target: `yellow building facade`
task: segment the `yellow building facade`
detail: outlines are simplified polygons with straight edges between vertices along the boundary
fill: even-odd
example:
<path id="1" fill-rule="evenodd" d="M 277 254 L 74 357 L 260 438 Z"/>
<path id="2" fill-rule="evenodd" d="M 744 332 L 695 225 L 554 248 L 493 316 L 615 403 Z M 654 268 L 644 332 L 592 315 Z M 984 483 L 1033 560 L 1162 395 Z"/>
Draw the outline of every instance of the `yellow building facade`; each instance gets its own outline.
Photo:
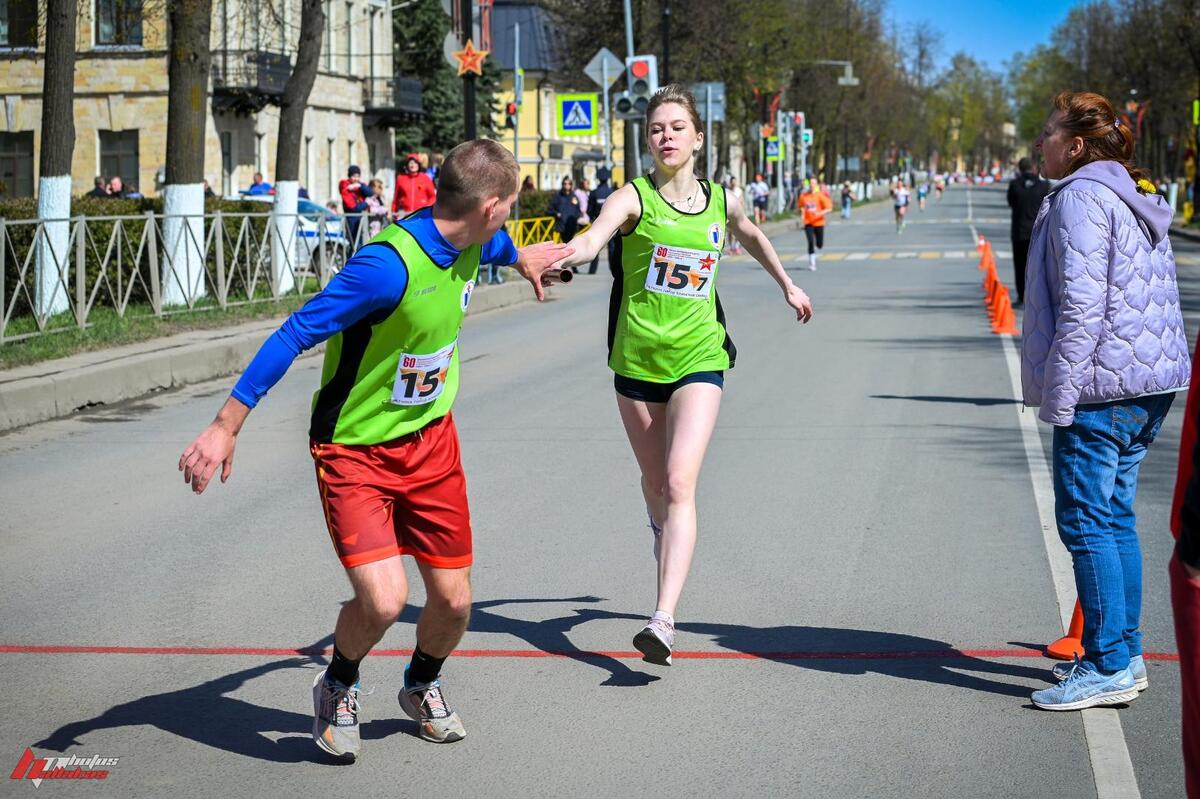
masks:
<path id="1" fill-rule="evenodd" d="M 119 176 L 149 197 L 157 194 L 164 176 L 168 90 L 165 3 L 143 4 L 124 0 L 92 0 L 81 4 L 77 25 L 74 111 L 75 143 L 72 162 L 73 192 L 80 195 L 93 188 L 93 178 Z M 300 182 L 320 202 L 337 197 L 337 184 L 350 164 L 361 166 L 364 175 L 381 177 L 389 188 L 394 178 L 394 135 L 389 123 L 396 117 L 397 93 L 392 74 L 392 16 L 383 0 L 332 0 L 326 4 L 326 23 L 319 71 L 306 109 L 301 147 Z M 214 193 L 231 196 L 249 185 L 256 171 L 273 183 L 279 110 L 271 101 L 281 93 L 299 42 L 300 0 L 215 0 L 211 34 L 212 61 L 205 143 L 205 175 Z M 41 136 L 42 92 L 45 33 L 35 41 L 0 41 L 0 95 L 4 100 L 0 123 L 0 196 L 31 196 L 36 185 Z M 9 0 L 9 14 L 24 2 L 35 6 L 37 0 Z"/>

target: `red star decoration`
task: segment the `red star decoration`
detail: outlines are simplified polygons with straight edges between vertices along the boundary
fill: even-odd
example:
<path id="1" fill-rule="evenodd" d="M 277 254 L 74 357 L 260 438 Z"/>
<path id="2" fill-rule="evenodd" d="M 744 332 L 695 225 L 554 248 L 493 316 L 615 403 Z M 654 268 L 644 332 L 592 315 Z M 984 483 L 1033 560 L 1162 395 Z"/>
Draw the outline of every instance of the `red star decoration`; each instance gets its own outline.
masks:
<path id="1" fill-rule="evenodd" d="M 462 76 L 468 72 L 472 72 L 482 77 L 482 62 L 489 55 L 490 51 L 476 49 L 472 40 L 469 38 L 463 50 L 453 51 L 453 55 L 458 62 L 458 76 Z"/>
<path id="2" fill-rule="evenodd" d="M 710 270 L 710 272 L 715 260 L 711 255 L 706 255 L 704 258 L 700 259 L 699 264 L 701 270 Z"/>

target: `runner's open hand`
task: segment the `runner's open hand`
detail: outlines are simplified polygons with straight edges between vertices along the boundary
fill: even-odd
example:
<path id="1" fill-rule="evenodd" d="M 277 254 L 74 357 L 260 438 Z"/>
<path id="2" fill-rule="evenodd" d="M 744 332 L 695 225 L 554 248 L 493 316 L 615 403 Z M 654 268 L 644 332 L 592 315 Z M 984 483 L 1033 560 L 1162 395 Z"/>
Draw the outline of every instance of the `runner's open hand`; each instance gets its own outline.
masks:
<path id="1" fill-rule="evenodd" d="M 203 492 L 217 468 L 221 467 L 221 482 L 226 482 L 231 474 L 236 436 L 218 420 L 211 423 L 183 453 L 179 462 L 179 468 L 184 474 L 185 483 L 190 483 L 195 494 L 199 494 Z"/>
<path id="2" fill-rule="evenodd" d="M 543 242 L 518 249 L 518 260 L 513 266 L 521 275 L 533 285 L 536 297 L 540 301 L 544 300 L 544 287 L 550 284 L 546 281 L 547 273 L 561 269 L 561 262 L 576 252 L 570 245 L 551 242 Z"/>
<path id="3" fill-rule="evenodd" d="M 786 291 L 786 300 L 789 305 L 796 310 L 797 320 L 806 323 L 812 318 L 813 314 L 812 302 L 808 296 L 798 285 L 791 284 Z"/>

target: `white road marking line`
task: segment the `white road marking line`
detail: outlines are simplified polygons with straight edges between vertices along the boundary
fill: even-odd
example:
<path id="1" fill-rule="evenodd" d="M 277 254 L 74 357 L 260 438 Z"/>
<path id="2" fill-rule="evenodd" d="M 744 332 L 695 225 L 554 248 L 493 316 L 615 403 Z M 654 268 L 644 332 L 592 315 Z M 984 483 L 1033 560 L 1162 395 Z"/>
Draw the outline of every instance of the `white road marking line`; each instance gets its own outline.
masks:
<path id="1" fill-rule="evenodd" d="M 1060 613 L 1060 623 L 1064 634 L 1068 630 L 1076 596 L 1073 571 L 1070 556 L 1058 537 L 1054 514 L 1054 501 L 1050 471 L 1037 429 L 1036 415 L 1020 405 L 1018 409 L 1019 424 L 1052 578 Z M 1080 712 L 1098 799 L 1140 799 L 1141 795 L 1117 710 L 1105 708 L 1092 708 Z M 1012 335 L 1001 335 L 1014 398 L 1020 402 L 1023 396 L 1020 374 L 1020 363 Z M 978 241 L 978 234 L 973 222 L 970 226 L 973 241 Z M 971 193 L 968 187 L 968 205 L 970 209 Z"/>
<path id="2" fill-rule="evenodd" d="M 869 258 L 871 254 L 870 252 L 854 252 L 847 255 L 846 260 L 850 261 L 861 260 L 865 260 Z"/>
<path id="3" fill-rule="evenodd" d="M 910 251 L 908 252 L 898 252 L 894 254 L 894 258 L 899 259 L 909 259 L 916 258 L 918 253 Z"/>
<path id="4" fill-rule="evenodd" d="M 942 254 L 943 259 L 962 259 L 968 257 L 968 254 L 964 251 L 947 251 Z"/>

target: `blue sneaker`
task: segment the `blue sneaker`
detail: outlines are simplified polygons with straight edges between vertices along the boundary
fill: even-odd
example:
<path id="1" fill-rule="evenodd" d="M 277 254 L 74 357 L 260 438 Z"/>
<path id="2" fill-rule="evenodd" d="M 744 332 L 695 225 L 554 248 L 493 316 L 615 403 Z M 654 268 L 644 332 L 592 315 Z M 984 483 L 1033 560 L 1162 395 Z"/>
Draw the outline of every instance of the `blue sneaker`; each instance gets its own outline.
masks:
<path id="1" fill-rule="evenodd" d="M 1148 689 L 1148 675 L 1143 656 L 1139 655 L 1131 658 L 1129 668 L 1133 675 L 1135 682 L 1135 686 L 1139 693 Z M 1078 658 L 1073 662 L 1063 662 L 1056 664 L 1052 667 L 1052 673 L 1055 679 L 1061 682 L 1067 678 L 1079 662 Z"/>
<path id="2" fill-rule="evenodd" d="M 1060 711 L 1078 710 L 1103 705 L 1123 704 L 1135 699 L 1138 694 L 1132 672 L 1129 667 L 1109 675 L 1097 671 L 1089 661 L 1079 661 L 1063 681 L 1057 685 L 1033 692 L 1031 697 L 1034 705 L 1042 709 Z"/>

